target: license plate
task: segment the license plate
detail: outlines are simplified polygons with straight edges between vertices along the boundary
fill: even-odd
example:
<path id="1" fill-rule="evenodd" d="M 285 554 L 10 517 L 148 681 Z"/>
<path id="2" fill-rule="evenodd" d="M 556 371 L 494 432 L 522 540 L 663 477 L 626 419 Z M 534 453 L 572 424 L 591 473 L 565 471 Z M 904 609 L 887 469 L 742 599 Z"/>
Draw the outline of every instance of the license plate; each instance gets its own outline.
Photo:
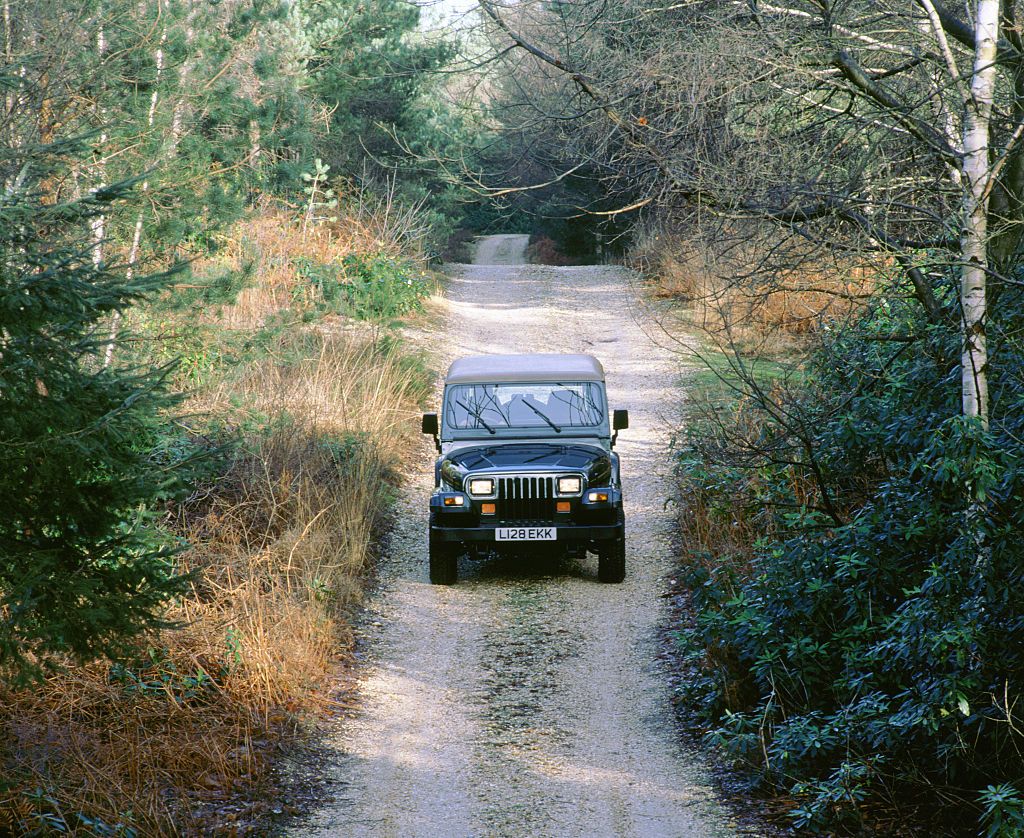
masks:
<path id="1" fill-rule="evenodd" d="M 496 528 L 495 537 L 497 541 L 556 541 L 557 527 L 514 527 L 512 528 Z"/>

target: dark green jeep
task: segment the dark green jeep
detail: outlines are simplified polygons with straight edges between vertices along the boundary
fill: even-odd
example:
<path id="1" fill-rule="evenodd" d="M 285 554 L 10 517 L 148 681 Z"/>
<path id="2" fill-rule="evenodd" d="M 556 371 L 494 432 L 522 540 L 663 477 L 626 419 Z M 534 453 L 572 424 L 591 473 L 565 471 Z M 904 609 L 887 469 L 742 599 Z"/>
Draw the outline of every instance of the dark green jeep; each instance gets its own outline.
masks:
<path id="1" fill-rule="evenodd" d="M 480 558 L 508 548 L 551 548 L 580 557 L 589 551 L 598 555 L 600 581 L 620 583 L 625 577 L 624 519 L 618 457 L 612 450 L 618 430 L 628 427 L 628 412 L 618 409 L 609 417 L 602 364 L 590 355 L 540 354 L 475 356 L 454 361 L 447 374 L 441 414 L 424 414 L 421 430 L 434 436 L 439 454 L 435 469 L 435 490 L 430 501 L 430 578 L 433 583 L 452 584 L 456 581 L 458 557 L 466 552 Z"/>

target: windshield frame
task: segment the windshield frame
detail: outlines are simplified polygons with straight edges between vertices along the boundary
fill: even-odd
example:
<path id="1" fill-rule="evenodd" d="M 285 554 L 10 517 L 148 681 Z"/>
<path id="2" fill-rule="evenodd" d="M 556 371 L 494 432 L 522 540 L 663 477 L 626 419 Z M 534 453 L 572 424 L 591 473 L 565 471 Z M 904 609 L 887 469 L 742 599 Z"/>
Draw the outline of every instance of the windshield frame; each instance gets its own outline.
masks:
<path id="1" fill-rule="evenodd" d="M 441 409 L 441 441 L 473 440 L 532 439 L 542 438 L 552 440 L 587 437 L 610 438 L 610 423 L 606 389 L 603 380 L 562 380 L 542 381 L 460 382 L 445 385 Z M 457 428 L 448 422 L 449 409 L 457 388 L 480 386 L 536 387 L 545 385 L 562 387 L 589 386 L 595 388 L 595 400 L 604 414 L 599 424 L 580 426 L 561 425 L 561 431 L 557 431 L 538 417 L 538 424 L 505 426 L 489 423 L 494 430 L 493 434 L 483 427 Z"/>

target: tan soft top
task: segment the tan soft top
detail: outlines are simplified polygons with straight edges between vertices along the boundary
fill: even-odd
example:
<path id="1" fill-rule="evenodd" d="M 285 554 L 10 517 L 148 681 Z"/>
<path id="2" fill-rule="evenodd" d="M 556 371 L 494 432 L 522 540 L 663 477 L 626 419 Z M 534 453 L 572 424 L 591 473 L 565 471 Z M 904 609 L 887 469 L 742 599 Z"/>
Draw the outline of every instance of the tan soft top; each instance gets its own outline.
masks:
<path id="1" fill-rule="evenodd" d="M 587 381 L 604 381 L 604 371 L 600 362 L 593 356 L 584 354 L 529 354 L 525 355 L 489 355 L 465 357 L 452 362 L 445 383 L 452 384 Z"/>

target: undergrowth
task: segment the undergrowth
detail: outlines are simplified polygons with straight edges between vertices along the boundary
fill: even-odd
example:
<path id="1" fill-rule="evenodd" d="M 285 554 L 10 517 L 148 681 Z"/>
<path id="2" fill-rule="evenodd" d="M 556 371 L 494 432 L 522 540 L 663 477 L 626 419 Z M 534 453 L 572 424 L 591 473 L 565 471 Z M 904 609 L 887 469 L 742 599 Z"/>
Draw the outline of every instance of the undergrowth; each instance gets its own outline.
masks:
<path id="1" fill-rule="evenodd" d="M 189 593 L 167 612 L 168 627 L 140 644 L 134 658 L 65 669 L 30 690 L 4 689 L 0 699 L 3 779 L 0 783 L 0 832 L 27 834 L 130 835 L 244 833 L 277 804 L 271 770 L 280 753 L 330 704 L 324 683 L 352 646 L 345 609 L 357 601 L 395 490 L 397 462 L 410 443 L 411 418 L 428 391 L 429 373 L 387 326 L 416 307 L 433 285 L 414 258 L 379 238 L 372 227 L 351 218 L 305 230 L 285 212 L 266 207 L 237 228 L 217 259 L 198 266 L 176 294 L 132 315 L 136 328 L 149 337 L 138 349 L 153 361 L 182 358 L 175 374 L 179 389 L 191 394 L 152 456 L 195 461 L 192 493 L 165 509 L 165 529 L 179 541 L 178 568 L 193 575 Z"/>
<path id="2" fill-rule="evenodd" d="M 896 283 L 847 327 L 824 334 L 802 378 L 766 383 L 692 411 L 678 445 L 684 574 L 692 595 L 693 619 L 678 632 L 687 660 L 696 663 L 683 699 L 703 717 L 709 742 L 789 799 L 790 824 L 813 834 L 962 835 L 1017 836 L 1024 821 L 1020 686 L 1024 665 L 1021 530 L 1021 352 L 1017 325 L 1022 304 L 1019 295 L 1004 291 L 991 331 L 992 423 L 987 430 L 958 417 L 958 337 L 954 321 L 928 324 L 907 290 Z"/>
<path id="3" fill-rule="evenodd" d="M 855 316 L 869 300 L 878 266 L 824 264 L 815 254 L 768 247 L 754 230 L 740 228 L 721 232 L 721 239 L 705 241 L 695 233 L 652 227 L 638 230 L 626 262 L 643 276 L 647 295 L 668 303 L 708 340 L 721 350 L 760 355 L 783 356 L 802 349 L 829 324 Z M 771 260 L 784 256 L 789 264 L 781 270 Z"/>

